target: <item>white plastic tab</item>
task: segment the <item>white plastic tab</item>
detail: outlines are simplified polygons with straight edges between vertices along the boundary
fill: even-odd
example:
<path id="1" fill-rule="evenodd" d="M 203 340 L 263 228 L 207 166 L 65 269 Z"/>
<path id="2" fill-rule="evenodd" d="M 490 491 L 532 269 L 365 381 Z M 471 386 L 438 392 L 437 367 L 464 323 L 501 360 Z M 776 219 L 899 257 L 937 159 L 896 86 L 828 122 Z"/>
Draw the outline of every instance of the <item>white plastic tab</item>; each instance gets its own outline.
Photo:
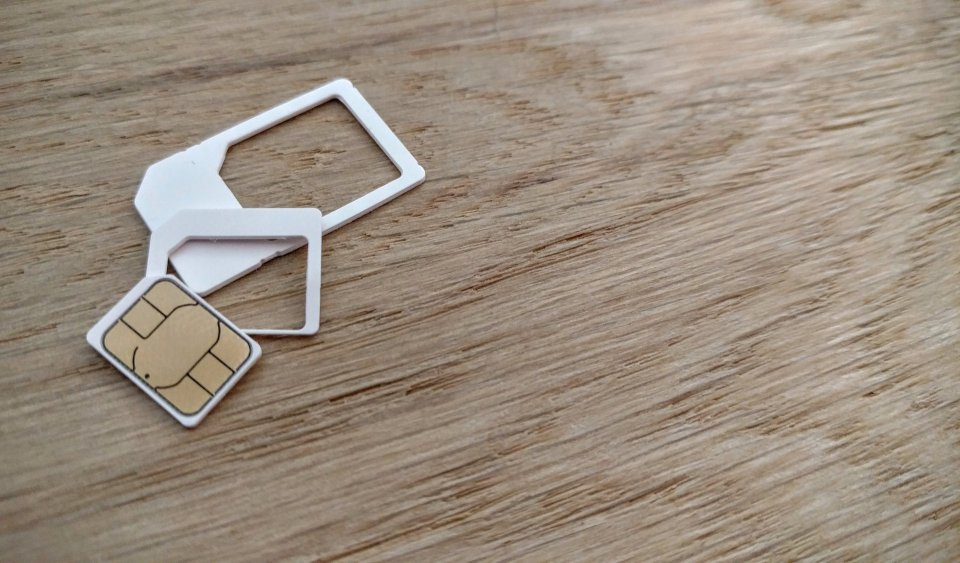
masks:
<path id="1" fill-rule="evenodd" d="M 218 173 L 229 147 L 269 128 L 333 99 L 341 101 L 370 135 L 400 172 L 399 177 L 326 215 L 322 229 L 327 233 L 357 218 L 423 182 L 425 175 L 424 170 L 382 119 L 347 79 L 338 79 L 260 114 L 181 152 L 175 154 L 150 166 L 145 174 L 135 199 L 135 207 L 152 232 L 157 230 L 180 211 L 188 209 L 238 209 L 242 206 Z M 255 269 L 267 260 L 298 248 L 302 244 L 295 241 L 263 241 L 252 242 L 196 242 L 173 252 L 169 259 L 186 284 L 199 295 L 206 295 Z"/>

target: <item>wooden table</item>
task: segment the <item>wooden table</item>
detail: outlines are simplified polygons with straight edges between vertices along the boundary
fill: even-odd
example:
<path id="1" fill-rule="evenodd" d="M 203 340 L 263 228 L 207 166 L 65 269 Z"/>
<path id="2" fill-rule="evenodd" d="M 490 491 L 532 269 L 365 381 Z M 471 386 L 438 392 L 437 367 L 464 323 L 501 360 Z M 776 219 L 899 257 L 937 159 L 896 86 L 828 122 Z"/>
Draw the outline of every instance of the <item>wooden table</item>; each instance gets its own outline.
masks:
<path id="1" fill-rule="evenodd" d="M 950 0 L 778 1 L 305 2 L 296 1 L 116 2 L 28 2 L 4 5 L 0 53 L 2 210 L 0 356 L 0 558 L 7 560 L 412 560 L 817 559 L 958 560 L 960 548 L 960 6 Z M 84 332 L 143 275 L 148 235 L 131 202 L 145 167 L 259 111 L 339 76 L 350 77 L 428 171 L 426 184 L 324 239 L 322 325 L 317 337 L 261 339 L 265 356 L 198 429 L 185 431 L 86 345 Z M 222 174 L 246 206 L 333 208 L 393 177 L 393 168 L 342 107 L 332 103 L 231 149 Z M 305 254 L 301 250 L 211 296 L 212 303 L 240 324 L 294 325 L 301 314 Z"/>

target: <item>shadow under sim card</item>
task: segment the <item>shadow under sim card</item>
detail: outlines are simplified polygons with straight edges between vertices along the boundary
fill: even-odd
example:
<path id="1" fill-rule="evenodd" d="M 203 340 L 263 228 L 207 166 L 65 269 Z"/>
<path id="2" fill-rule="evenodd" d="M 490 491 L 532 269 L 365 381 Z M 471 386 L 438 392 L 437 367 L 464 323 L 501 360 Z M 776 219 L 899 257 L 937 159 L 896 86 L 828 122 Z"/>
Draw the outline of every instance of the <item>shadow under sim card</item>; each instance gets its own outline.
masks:
<path id="1" fill-rule="evenodd" d="M 195 427 L 251 367 L 262 354 L 259 345 L 216 310 L 172 276 L 146 277 L 121 299 L 87 334 L 89 344 L 183 425 L 189 427 Z"/>

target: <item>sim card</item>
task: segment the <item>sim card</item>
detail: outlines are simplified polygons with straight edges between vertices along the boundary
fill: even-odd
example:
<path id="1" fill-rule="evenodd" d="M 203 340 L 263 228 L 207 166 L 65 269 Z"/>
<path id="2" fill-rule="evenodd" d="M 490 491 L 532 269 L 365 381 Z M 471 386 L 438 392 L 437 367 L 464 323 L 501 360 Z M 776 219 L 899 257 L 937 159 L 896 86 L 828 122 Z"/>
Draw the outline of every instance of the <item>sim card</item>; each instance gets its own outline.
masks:
<path id="1" fill-rule="evenodd" d="M 195 428 L 261 356 L 261 347 L 240 329 L 175 277 L 165 275 L 144 278 L 113 307 L 87 334 L 88 343 L 143 391 L 183 425 Z"/>

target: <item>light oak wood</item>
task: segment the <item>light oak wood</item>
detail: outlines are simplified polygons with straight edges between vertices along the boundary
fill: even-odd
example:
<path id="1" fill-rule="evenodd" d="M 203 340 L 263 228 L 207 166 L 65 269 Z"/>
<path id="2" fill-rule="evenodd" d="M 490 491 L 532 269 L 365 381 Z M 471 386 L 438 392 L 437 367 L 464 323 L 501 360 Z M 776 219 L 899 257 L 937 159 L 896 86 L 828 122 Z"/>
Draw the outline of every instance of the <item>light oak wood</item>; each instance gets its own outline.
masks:
<path id="1" fill-rule="evenodd" d="M 0 558 L 7 560 L 594 560 L 843 559 L 960 560 L 960 6 L 952 0 L 840 0 L 365 2 L 248 1 L 144 2 L 6 2 L 0 18 L 0 168 L 2 172 L 0 270 Z M 261 339 L 264 357 L 197 430 L 185 431 L 85 344 L 83 335 L 143 274 L 148 233 L 132 207 L 134 192 L 147 165 L 272 105 L 341 75 L 350 78 L 428 170 L 426 184 L 324 239 L 322 321 L 317 338 Z M 246 206 L 318 206 L 326 212 L 390 178 L 393 170 L 343 108 L 328 105 L 239 145 L 228 156 L 223 175 Z M 240 326 L 296 325 L 302 306 L 304 253 L 299 251 L 214 294 L 210 301 Z"/>

